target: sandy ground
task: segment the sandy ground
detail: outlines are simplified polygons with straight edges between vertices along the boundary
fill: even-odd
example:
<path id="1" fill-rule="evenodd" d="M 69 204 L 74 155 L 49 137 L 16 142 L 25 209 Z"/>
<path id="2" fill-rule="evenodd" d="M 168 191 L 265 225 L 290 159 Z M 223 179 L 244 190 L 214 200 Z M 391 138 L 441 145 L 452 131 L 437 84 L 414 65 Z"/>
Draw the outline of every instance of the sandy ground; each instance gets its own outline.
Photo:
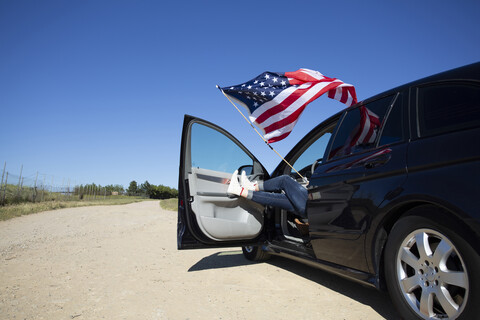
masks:
<path id="1" fill-rule="evenodd" d="M 158 202 L 151 201 L 119 206 L 107 206 L 72 208 L 40 213 L 0 222 L 0 319 L 241 319 L 398 319 L 387 295 L 322 271 L 285 259 L 277 257 L 266 263 L 252 263 L 244 259 L 239 248 L 180 251 L 176 250 L 176 212 L 161 210 Z"/>

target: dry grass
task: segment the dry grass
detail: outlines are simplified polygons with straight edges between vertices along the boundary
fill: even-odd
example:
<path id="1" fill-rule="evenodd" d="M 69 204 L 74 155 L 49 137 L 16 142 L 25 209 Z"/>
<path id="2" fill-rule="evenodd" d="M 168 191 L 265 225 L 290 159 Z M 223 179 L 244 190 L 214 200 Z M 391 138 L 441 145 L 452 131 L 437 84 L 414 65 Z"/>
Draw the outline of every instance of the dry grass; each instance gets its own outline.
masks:
<path id="1" fill-rule="evenodd" d="M 150 200 L 148 199 L 133 197 L 126 197 L 116 198 L 110 197 L 106 199 L 75 201 L 48 201 L 36 203 L 30 203 L 30 202 L 0 206 L 0 220 L 7 220 L 16 217 L 29 214 L 58 209 L 64 208 L 99 205 L 119 205 L 143 201 Z"/>
<path id="2" fill-rule="evenodd" d="M 177 211 L 178 207 L 178 199 L 176 198 L 171 198 L 173 199 L 169 199 L 161 200 L 160 203 L 161 208 L 171 211 Z"/>

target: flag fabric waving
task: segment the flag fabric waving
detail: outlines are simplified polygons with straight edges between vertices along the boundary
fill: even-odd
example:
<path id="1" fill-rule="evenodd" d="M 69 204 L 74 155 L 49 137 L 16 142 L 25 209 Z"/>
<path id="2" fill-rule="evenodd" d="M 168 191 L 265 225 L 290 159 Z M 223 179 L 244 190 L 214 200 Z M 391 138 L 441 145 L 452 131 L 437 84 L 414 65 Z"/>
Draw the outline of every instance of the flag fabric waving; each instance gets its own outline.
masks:
<path id="1" fill-rule="evenodd" d="M 293 72 L 278 73 L 274 72 L 265 72 L 253 79 L 239 85 L 220 88 L 224 93 L 236 100 L 246 107 L 249 112 L 251 121 L 263 130 L 265 140 L 269 143 L 280 141 L 289 135 L 307 105 L 325 93 L 328 93 L 328 97 L 339 101 L 349 106 L 357 102 L 356 94 L 354 86 L 345 83 L 338 79 L 325 77 L 320 72 L 307 69 L 300 69 Z"/>
<path id="2" fill-rule="evenodd" d="M 379 116 L 374 113 L 363 105 L 360 109 L 360 122 L 358 130 L 354 138 L 351 142 L 351 146 L 369 144 L 374 143 L 376 139 L 378 129 L 381 125 Z"/>
<path id="3" fill-rule="evenodd" d="M 343 146 L 331 151 L 330 157 L 336 157 L 350 154 L 353 148 L 357 146 L 367 146 L 375 142 L 381 122 L 379 116 L 374 113 L 365 106 L 361 106 L 359 109 L 360 115 L 360 120 L 358 124 L 352 131 Z"/>

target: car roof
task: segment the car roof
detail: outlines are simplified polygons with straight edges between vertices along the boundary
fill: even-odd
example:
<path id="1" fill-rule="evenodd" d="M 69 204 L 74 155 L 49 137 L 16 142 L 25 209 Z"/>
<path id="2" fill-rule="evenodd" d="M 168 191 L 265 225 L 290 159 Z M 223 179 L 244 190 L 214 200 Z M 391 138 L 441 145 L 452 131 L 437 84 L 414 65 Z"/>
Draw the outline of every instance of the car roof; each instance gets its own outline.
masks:
<path id="1" fill-rule="evenodd" d="M 356 104 L 342 110 L 334 114 L 323 121 L 316 126 L 297 143 L 290 151 L 285 158 L 288 158 L 292 154 L 296 152 L 300 145 L 308 140 L 307 138 L 325 124 L 333 122 L 340 117 L 343 112 L 348 109 L 354 108 L 359 105 L 368 103 L 368 102 L 376 100 L 382 97 L 387 96 L 406 89 L 413 86 L 430 83 L 449 80 L 480 81 L 480 61 L 472 64 L 467 65 L 422 78 L 396 87 L 383 92 L 361 101 Z M 282 165 L 281 161 L 278 166 L 271 173 L 275 174 Z"/>
<path id="2" fill-rule="evenodd" d="M 458 80 L 473 81 L 480 81 L 480 61 L 475 63 L 471 64 L 439 73 L 416 80 L 393 88 L 383 92 L 375 95 L 367 99 L 358 102 L 356 105 L 368 103 L 369 101 L 376 100 L 384 96 L 386 96 L 413 86 L 417 86 L 421 84 L 424 84 L 449 80 L 453 80 L 460 81 Z"/>

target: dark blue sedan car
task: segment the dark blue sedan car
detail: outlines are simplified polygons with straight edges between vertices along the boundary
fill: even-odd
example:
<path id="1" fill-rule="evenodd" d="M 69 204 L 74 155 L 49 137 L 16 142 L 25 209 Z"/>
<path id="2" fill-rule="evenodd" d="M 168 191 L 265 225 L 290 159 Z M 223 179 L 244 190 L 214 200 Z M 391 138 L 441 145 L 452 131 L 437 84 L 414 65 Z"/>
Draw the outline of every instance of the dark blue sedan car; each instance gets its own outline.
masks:
<path id="1" fill-rule="evenodd" d="M 321 123 L 297 144 L 285 158 L 308 180 L 307 219 L 300 222 L 296 213 L 272 207 L 264 207 L 244 198 L 232 198 L 227 195 L 228 182 L 234 170 L 246 171 L 250 180 L 264 181 L 280 175 L 289 175 L 300 181 L 300 176 L 283 162 L 270 175 L 256 158 L 231 134 L 209 122 L 185 115 L 180 161 L 178 223 L 178 249 L 242 246 L 246 259 L 263 260 L 273 255 L 285 256 L 388 291 L 400 314 L 407 319 L 480 319 L 480 170 L 480 62 L 397 87 L 352 106 Z M 377 124 L 368 139 L 359 139 L 366 113 L 375 115 Z"/>

